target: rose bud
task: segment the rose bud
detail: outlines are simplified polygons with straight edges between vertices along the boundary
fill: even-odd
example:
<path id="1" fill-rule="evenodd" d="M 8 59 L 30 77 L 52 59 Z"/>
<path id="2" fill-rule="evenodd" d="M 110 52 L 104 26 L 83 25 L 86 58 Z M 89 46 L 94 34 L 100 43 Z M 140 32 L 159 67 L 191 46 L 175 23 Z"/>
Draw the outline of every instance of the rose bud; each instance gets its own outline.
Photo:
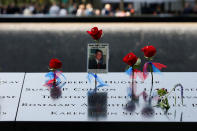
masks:
<path id="1" fill-rule="evenodd" d="M 52 69 L 60 69 L 62 66 L 62 62 L 60 60 L 53 58 L 55 59 L 51 59 L 49 64 L 49 68 Z"/>
<path id="2" fill-rule="evenodd" d="M 127 64 L 131 66 L 133 66 L 137 63 L 138 59 L 138 58 L 134 53 L 130 53 L 126 55 L 123 59 L 123 61 Z"/>
<path id="3" fill-rule="evenodd" d="M 156 48 L 154 46 L 150 45 L 151 46 L 146 46 L 140 50 L 143 52 L 144 52 L 144 56 L 149 58 L 154 56 L 156 53 Z"/>
<path id="4" fill-rule="evenodd" d="M 99 40 L 101 38 L 102 34 L 102 30 L 98 30 L 98 28 L 96 27 L 94 27 L 90 30 L 92 31 L 87 31 L 87 33 L 91 35 L 94 40 Z"/>

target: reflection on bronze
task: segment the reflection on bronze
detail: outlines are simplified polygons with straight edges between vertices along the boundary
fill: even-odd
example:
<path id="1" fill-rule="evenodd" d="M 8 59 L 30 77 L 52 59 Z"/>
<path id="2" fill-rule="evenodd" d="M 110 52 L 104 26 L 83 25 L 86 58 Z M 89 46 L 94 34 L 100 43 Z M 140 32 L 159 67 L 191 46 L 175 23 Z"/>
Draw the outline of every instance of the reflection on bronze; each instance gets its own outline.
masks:
<path id="1" fill-rule="evenodd" d="M 149 98 L 149 100 L 145 105 L 145 107 L 141 110 L 143 111 L 141 111 L 143 116 L 147 118 L 153 117 L 155 112 L 152 106 L 151 101 L 152 103 L 152 98 Z"/>
<path id="2" fill-rule="evenodd" d="M 140 106 L 139 105 L 139 98 L 142 96 L 145 103 L 145 105 L 142 110 L 141 112 L 143 116 L 148 118 L 153 117 L 155 112 L 153 107 L 152 106 L 152 98 L 150 95 L 148 98 L 148 95 L 146 91 L 146 89 L 144 89 L 144 91 L 139 94 L 136 94 L 137 90 L 137 84 L 133 79 L 132 82 L 129 88 L 130 92 L 131 90 L 130 98 L 131 96 L 131 101 L 130 101 L 126 104 L 125 109 L 130 112 L 134 112 L 136 109 L 136 105 Z"/>
<path id="3" fill-rule="evenodd" d="M 61 88 L 57 86 L 53 87 L 50 89 L 50 94 L 53 99 L 58 99 L 62 94 Z"/>
<path id="4" fill-rule="evenodd" d="M 130 101 L 126 104 L 127 106 L 126 105 L 125 109 L 130 112 L 134 112 L 136 109 L 136 105 L 135 101 Z"/>
<path id="5" fill-rule="evenodd" d="M 135 81 L 133 80 L 135 79 L 132 79 L 132 83 L 130 85 L 129 89 L 131 93 L 131 97 L 130 95 L 131 100 L 126 104 L 125 109 L 130 112 L 134 112 L 136 109 L 136 104 L 139 104 L 139 96 L 141 95 L 137 95 L 136 92 L 137 88 L 136 90 L 137 86 L 137 85 Z"/>
<path id="6" fill-rule="evenodd" d="M 183 112 L 181 112 L 180 122 L 182 122 L 183 118 Z"/>
<path id="7" fill-rule="evenodd" d="M 103 118 L 107 116 L 107 93 L 105 92 L 90 92 L 92 93 L 88 93 L 88 117 L 91 118 L 95 118 L 97 121 L 99 118 Z"/>

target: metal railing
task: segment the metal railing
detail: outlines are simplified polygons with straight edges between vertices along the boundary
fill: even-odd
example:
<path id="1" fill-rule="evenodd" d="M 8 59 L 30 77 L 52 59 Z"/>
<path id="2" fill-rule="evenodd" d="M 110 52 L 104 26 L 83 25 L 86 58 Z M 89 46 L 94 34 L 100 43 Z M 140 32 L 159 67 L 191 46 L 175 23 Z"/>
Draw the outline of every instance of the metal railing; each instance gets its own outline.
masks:
<path id="1" fill-rule="evenodd" d="M 197 22 L 197 15 L 172 15 L 165 14 L 161 15 L 155 15 L 157 16 L 151 15 L 145 15 L 124 17 L 120 17 L 98 16 L 90 16 L 92 17 L 85 16 L 87 17 L 81 16 L 80 17 L 69 15 L 71 16 L 61 16 L 43 15 L 34 15 L 30 16 L 18 15 L 0 15 L 0 22 Z"/>

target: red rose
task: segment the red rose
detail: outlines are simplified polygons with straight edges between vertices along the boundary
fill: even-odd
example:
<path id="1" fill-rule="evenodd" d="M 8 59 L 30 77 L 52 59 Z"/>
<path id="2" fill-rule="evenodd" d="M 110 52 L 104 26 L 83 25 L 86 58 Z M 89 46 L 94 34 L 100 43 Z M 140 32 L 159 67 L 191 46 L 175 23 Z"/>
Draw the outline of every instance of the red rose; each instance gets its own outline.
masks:
<path id="1" fill-rule="evenodd" d="M 102 30 L 98 30 L 98 28 L 96 27 L 94 27 L 90 30 L 92 31 L 87 31 L 87 33 L 91 35 L 93 39 L 98 40 L 100 39 L 102 34 Z"/>
<path id="2" fill-rule="evenodd" d="M 150 45 L 151 46 L 146 46 L 140 50 L 143 52 L 144 52 L 144 56 L 147 57 L 153 57 L 156 53 L 156 48 L 154 46 Z"/>
<path id="3" fill-rule="evenodd" d="M 124 62 L 129 65 L 132 66 L 137 62 L 138 58 L 134 53 L 130 53 L 126 55 L 123 59 Z"/>
<path id="4" fill-rule="evenodd" d="M 58 69 L 62 67 L 62 62 L 60 60 L 56 59 L 51 59 L 49 65 L 50 68 L 53 69 Z"/>

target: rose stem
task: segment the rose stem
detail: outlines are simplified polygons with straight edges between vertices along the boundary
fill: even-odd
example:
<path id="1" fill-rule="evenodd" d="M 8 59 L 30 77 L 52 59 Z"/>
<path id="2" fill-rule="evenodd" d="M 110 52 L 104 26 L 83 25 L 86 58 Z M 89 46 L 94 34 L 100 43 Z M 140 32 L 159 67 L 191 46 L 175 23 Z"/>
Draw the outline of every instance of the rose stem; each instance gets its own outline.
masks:
<path id="1" fill-rule="evenodd" d="M 95 77 L 95 93 L 97 93 L 97 82 Z M 95 40 L 96 43 L 99 44 L 99 40 Z M 96 72 L 95 75 L 96 76 L 97 76 Z"/>
<path id="2" fill-rule="evenodd" d="M 53 82 L 55 88 L 56 85 L 56 75 L 55 70 L 53 71 L 54 75 L 54 81 Z"/>
<path id="3" fill-rule="evenodd" d="M 134 99 L 134 70 L 132 66 L 132 99 Z"/>
<path id="4" fill-rule="evenodd" d="M 94 88 L 95 92 L 96 94 L 97 92 L 97 84 L 96 77 L 95 77 L 95 90 Z M 98 76 L 97 75 L 95 72 L 95 76 Z"/>
<path id="5" fill-rule="evenodd" d="M 150 65 L 149 65 L 152 78 L 152 83 L 150 93 L 150 97 L 152 92 L 153 86 L 153 71 L 151 63 Z"/>

